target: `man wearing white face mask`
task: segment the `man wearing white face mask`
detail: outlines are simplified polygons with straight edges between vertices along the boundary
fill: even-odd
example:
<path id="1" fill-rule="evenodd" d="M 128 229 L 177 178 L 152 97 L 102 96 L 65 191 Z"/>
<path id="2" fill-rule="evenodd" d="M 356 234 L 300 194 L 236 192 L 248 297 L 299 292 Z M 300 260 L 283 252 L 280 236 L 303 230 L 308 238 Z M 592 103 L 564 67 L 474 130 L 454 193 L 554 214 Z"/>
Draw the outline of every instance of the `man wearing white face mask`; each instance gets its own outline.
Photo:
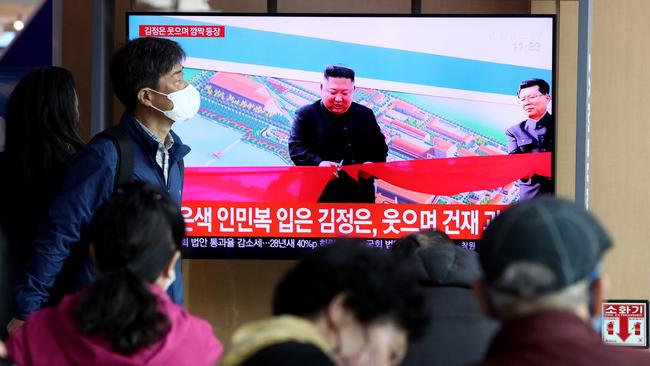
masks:
<path id="1" fill-rule="evenodd" d="M 182 192 L 183 172 L 182 159 L 190 150 L 171 129 L 172 124 L 192 117 L 199 111 L 200 99 L 198 91 L 184 80 L 181 63 L 185 57 L 185 53 L 175 41 L 157 38 L 140 38 L 129 42 L 115 52 L 110 66 L 111 80 L 115 94 L 124 105 L 126 110 L 116 128 L 131 141 L 133 160 L 131 181 L 146 181 L 165 189 L 176 203 L 180 205 Z M 120 165 L 130 163 L 121 161 L 117 145 L 107 138 L 95 138 L 79 152 L 69 164 L 62 188 L 49 211 L 33 244 L 36 253 L 26 267 L 26 279 L 15 289 L 18 312 L 6 328 L 11 332 L 21 325 L 25 318 L 45 304 L 49 297 L 48 292 L 61 272 L 64 264 L 68 265 L 73 257 L 79 257 L 79 264 L 70 270 L 74 279 L 74 288 L 70 288 L 68 292 L 74 292 L 94 281 L 95 273 L 88 251 L 87 227 L 96 208 L 109 197 L 114 190 Z M 182 305 L 184 300 L 182 280 L 173 281 L 167 292 L 175 303 Z M 181 277 L 179 260 L 175 268 L 176 279 Z"/>

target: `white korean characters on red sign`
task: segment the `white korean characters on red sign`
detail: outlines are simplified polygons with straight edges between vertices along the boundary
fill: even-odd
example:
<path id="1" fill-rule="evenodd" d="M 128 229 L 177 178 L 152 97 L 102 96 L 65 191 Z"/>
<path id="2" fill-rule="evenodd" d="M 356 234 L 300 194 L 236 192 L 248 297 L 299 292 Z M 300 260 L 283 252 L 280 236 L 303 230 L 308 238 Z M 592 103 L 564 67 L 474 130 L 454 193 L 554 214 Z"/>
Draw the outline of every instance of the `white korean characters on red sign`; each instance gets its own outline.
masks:
<path id="1" fill-rule="evenodd" d="M 602 336 L 603 342 L 609 345 L 613 345 L 635 347 L 648 347 L 648 319 L 647 315 L 648 301 L 642 300 L 610 300 L 602 304 L 602 314 L 603 318 L 602 327 Z"/>

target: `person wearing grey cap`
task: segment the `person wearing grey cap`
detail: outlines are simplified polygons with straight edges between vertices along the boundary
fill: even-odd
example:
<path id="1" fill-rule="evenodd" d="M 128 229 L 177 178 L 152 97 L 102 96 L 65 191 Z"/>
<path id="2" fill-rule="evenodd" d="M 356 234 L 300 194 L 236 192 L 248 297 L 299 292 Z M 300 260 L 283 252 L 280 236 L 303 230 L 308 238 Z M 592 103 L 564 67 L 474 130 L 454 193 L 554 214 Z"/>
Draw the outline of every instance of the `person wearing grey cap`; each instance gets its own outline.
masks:
<path id="1" fill-rule="evenodd" d="M 479 365 L 642 365 L 650 365 L 650 353 L 635 350 L 605 346 L 597 332 L 590 326 L 590 321 L 598 317 L 603 296 L 601 263 L 603 255 L 611 246 L 611 239 L 604 229 L 591 214 L 571 202 L 549 196 L 539 198 L 513 207 L 498 216 L 487 228 L 478 250 L 483 276 L 474 285 L 475 294 L 485 313 L 502 321 L 502 326 L 490 345 L 485 360 Z"/>

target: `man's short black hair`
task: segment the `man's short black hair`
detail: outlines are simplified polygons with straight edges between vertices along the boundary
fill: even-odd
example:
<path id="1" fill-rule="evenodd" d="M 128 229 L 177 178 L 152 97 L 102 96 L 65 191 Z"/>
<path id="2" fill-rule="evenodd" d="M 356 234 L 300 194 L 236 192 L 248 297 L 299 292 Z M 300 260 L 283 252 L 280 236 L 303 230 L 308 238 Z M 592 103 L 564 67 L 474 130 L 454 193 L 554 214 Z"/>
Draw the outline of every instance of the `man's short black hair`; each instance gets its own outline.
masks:
<path id="1" fill-rule="evenodd" d="M 137 102 L 137 94 L 140 89 L 147 88 L 158 89 L 160 77 L 172 70 L 174 66 L 184 60 L 185 54 L 179 44 L 169 39 L 149 37 L 135 39 L 128 42 L 114 53 L 110 66 L 110 73 L 113 89 L 115 94 L 129 112 L 133 112 Z"/>
<path id="2" fill-rule="evenodd" d="M 330 65 L 325 68 L 324 73 L 324 78 L 329 79 L 330 77 L 339 78 L 344 78 L 349 79 L 354 83 L 355 76 L 355 72 L 351 69 L 343 66 L 337 65 Z"/>
<path id="3" fill-rule="evenodd" d="M 428 322 L 425 300 L 413 274 L 394 260 L 387 251 L 368 247 L 359 241 L 348 239 L 342 239 L 331 245 L 320 248 L 306 257 L 287 273 L 276 288 L 273 304 L 273 312 L 277 315 L 288 314 L 310 318 L 317 315 L 326 309 L 332 300 L 339 294 L 347 295 L 345 305 L 360 323 L 366 325 L 382 319 L 391 319 L 406 331 L 411 339 L 419 337 Z"/>
<path id="4" fill-rule="evenodd" d="M 517 93 L 518 96 L 520 92 L 520 91 L 525 88 L 531 87 L 537 85 L 541 94 L 549 94 L 550 90 L 550 86 L 549 85 L 545 80 L 541 79 L 533 78 L 535 79 L 530 79 L 522 81 L 519 86 Z"/>

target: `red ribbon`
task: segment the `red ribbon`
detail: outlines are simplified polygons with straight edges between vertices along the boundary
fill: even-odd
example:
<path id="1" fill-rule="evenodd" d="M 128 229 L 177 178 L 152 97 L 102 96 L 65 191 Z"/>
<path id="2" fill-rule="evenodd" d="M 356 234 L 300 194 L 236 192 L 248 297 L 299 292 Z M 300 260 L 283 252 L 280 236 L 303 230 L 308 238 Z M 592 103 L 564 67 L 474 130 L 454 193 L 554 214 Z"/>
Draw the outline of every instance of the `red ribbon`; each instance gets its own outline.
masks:
<path id="1" fill-rule="evenodd" d="M 502 187 L 518 179 L 535 174 L 550 177 L 552 169 L 552 153 L 532 153 L 527 154 L 461 157 L 440 159 L 428 159 L 351 165 L 342 167 L 351 177 L 358 177 L 359 173 L 376 177 L 396 186 L 410 190 L 434 195 L 452 195 L 464 192 L 492 189 Z M 262 202 L 316 202 L 326 184 L 333 177 L 334 167 L 291 167 L 186 167 L 185 172 L 185 182 L 183 195 L 184 201 Z"/>

